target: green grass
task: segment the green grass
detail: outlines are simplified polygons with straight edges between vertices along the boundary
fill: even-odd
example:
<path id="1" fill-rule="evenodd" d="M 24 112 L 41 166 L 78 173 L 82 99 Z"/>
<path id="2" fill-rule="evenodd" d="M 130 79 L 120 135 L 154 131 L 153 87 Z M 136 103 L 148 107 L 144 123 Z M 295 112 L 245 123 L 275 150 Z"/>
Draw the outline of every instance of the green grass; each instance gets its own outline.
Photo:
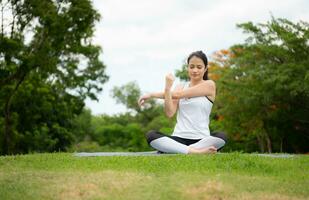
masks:
<path id="1" fill-rule="evenodd" d="M 0 199 L 6 200 L 11 199 L 116 199 L 174 199 L 178 200 L 185 199 L 210 199 L 214 200 L 225 199 L 267 199 L 278 199 L 282 200 L 291 199 L 309 199 L 309 156 L 301 155 L 290 158 L 274 158 L 238 153 L 229 153 L 213 155 L 182 155 L 160 156 L 114 157 L 76 157 L 72 154 L 58 153 L 51 154 L 37 154 L 0 157 Z"/>

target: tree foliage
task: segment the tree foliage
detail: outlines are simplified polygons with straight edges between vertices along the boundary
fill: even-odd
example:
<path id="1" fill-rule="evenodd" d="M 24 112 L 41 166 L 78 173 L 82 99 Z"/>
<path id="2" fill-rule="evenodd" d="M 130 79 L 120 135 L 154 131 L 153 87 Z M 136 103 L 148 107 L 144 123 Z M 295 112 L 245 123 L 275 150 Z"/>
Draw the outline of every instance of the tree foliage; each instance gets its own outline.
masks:
<path id="1" fill-rule="evenodd" d="M 219 81 L 218 85 L 221 91 L 217 101 L 220 107 L 218 112 L 224 116 L 223 124 L 235 139 L 249 143 L 252 138 L 257 140 L 260 151 L 277 152 L 304 152 L 308 151 L 309 134 L 309 117 L 308 119 L 309 108 L 309 25 L 305 22 L 294 23 L 285 19 L 274 19 L 264 24 L 254 24 L 250 22 L 237 25 L 246 33 L 250 35 L 244 44 L 232 45 L 231 50 L 233 56 L 230 61 L 232 65 Z"/>
<path id="2" fill-rule="evenodd" d="M 5 128 L 0 130 L 2 143 L 1 153 L 5 154 L 29 151 L 33 149 L 37 149 L 35 144 L 27 144 L 36 141 L 32 138 L 47 138 L 46 145 L 39 149 L 43 151 L 63 150 L 66 146 L 72 142 L 72 119 L 81 112 L 84 105 L 83 101 L 87 97 L 96 100 L 96 93 L 102 90 L 102 84 L 108 80 L 104 64 L 98 59 L 101 51 L 99 46 L 93 45 L 91 39 L 93 35 L 95 22 L 100 19 L 100 15 L 93 8 L 90 0 L 59 0 L 55 1 L 49 0 L 44 1 L 36 0 L 9 0 L 0 2 L 1 11 L 0 54 L 0 85 L 1 95 L 0 102 L 1 116 L 0 125 Z"/>

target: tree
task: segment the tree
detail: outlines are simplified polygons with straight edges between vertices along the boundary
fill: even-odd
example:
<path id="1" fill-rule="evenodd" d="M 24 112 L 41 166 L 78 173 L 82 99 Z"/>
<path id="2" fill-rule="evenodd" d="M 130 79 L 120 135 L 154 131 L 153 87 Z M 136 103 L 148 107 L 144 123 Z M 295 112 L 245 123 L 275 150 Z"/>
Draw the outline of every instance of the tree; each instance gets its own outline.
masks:
<path id="1" fill-rule="evenodd" d="M 93 138 L 94 128 L 92 124 L 92 117 L 91 110 L 87 108 L 84 108 L 81 113 L 74 118 L 73 117 L 72 128 L 75 136 L 76 142 L 84 141 L 85 140 L 89 140 Z"/>
<path id="2" fill-rule="evenodd" d="M 116 100 L 119 104 L 120 103 L 124 104 L 133 115 L 135 115 L 137 121 L 138 121 L 144 125 L 142 126 L 147 126 L 149 122 L 150 122 L 156 117 L 162 114 L 163 107 L 159 104 L 153 99 L 148 100 L 144 106 L 143 108 L 139 107 L 138 103 L 137 103 L 140 96 L 141 96 L 141 92 L 139 87 L 136 82 L 131 82 L 119 87 L 114 87 L 112 91 L 112 95 Z"/>
<path id="3" fill-rule="evenodd" d="M 81 113 L 83 101 L 87 96 L 92 99 L 96 99 L 95 93 L 102 90 L 102 84 L 108 80 L 108 76 L 105 73 L 105 65 L 98 59 L 101 51 L 99 46 L 93 45 L 91 39 L 93 35 L 95 22 L 100 19 L 100 15 L 92 7 L 90 0 L 59 0 L 55 1 L 49 0 L 42 1 L 38 0 L 7 0 L 0 2 L 1 11 L 2 13 L 0 39 L 0 84 L 1 96 L 0 107 L 4 114 L 1 118 L 0 122 L 4 129 L 1 135 L 2 143 L 2 153 L 5 154 L 15 153 L 14 148 L 15 144 L 14 137 L 17 133 L 16 127 L 21 116 L 18 115 L 19 110 L 14 109 L 14 105 L 19 95 L 23 96 L 27 87 L 37 88 L 42 87 L 51 92 L 53 97 L 62 101 L 69 107 L 66 111 L 70 112 L 72 116 Z M 59 123 L 58 131 L 61 127 L 65 129 L 63 124 Z M 65 132 L 62 128 L 57 137 L 61 137 L 61 132 Z M 56 109 L 60 112 L 62 112 L 54 106 L 51 110 Z M 36 92 L 35 88 L 32 92 Z M 69 103 L 73 103 L 72 107 Z"/>
<path id="4" fill-rule="evenodd" d="M 131 111 L 140 112 L 141 110 L 141 109 L 137 103 L 138 99 L 141 95 L 141 92 L 139 87 L 136 82 L 133 82 L 133 81 L 119 87 L 116 86 L 112 89 L 111 94 L 114 99 L 115 97 L 116 102 L 119 103 L 123 104 Z M 155 102 L 151 101 L 152 104 Z"/>
<path id="5" fill-rule="evenodd" d="M 309 47 L 308 43 L 309 33 L 309 27 L 308 23 L 301 21 L 297 23 L 293 23 L 289 20 L 272 18 L 268 23 L 255 25 L 251 22 L 245 23 L 238 25 L 246 33 L 250 35 L 244 44 L 232 45 L 231 50 L 234 57 L 230 60 L 231 66 L 224 75 L 218 82 L 218 86 L 222 92 L 218 97 L 217 101 L 224 105 L 219 109 L 219 113 L 224 116 L 223 125 L 228 128 L 233 135 L 239 135 L 247 141 L 254 136 L 257 140 L 261 151 L 276 152 L 307 152 L 309 139 L 309 122 L 308 118 L 309 106 Z"/>

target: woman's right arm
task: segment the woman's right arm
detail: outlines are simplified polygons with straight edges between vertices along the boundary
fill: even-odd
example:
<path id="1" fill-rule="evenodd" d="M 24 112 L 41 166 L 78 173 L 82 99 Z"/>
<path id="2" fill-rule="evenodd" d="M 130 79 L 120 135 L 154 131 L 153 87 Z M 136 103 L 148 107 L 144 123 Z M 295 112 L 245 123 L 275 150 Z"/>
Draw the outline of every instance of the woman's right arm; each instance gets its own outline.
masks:
<path id="1" fill-rule="evenodd" d="M 153 92 L 155 93 L 151 93 L 149 94 L 151 98 L 155 98 L 164 99 L 164 92 Z"/>
<path id="2" fill-rule="evenodd" d="M 152 93 L 146 94 L 140 97 L 138 101 L 138 105 L 141 106 L 149 99 L 154 98 L 161 98 L 163 99 L 164 97 L 164 93 L 162 92 L 158 92 L 156 93 Z"/>
<path id="3" fill-rule="evenodd" d="M 165 85 L 164 100 L 164 109 L 166 116 L 170 118 L 173 117 L 176 112 L 178 108 L 179 99 L 174 99 L 172 98 L 173 94 L 175 91 L 178 92 L 182 90 L 184 88 L 180 85 L 178 85 L 172 93 L 171 89 L 174 82 L 175 78 L 172 74 L 168 74 L 166 77 Z"/>
<path id="4" fill-rule="evenodd" d="M 140 106 L 144 104 L 146 100 L 153 98 L 161 99 L 165 99 L 165 92 L 152 92 L 154 93 L 149 93 L 144 95 L 139 98 L 138 103 Z M 177 85 L 174 91 L 172 91 L 172 96 L 173 100 L 176 99 L 178 99 L 175 95 L 178 90 L 179 92 L 181 87 L 182 89 L 182 85 L 179 85 L 178 87 Z"/>
<path id="5" fill-rule="evenodd" d="M 173 93 L 175 92 L 179 92 L 183 89 L 183 85 L 179 84 L 181 85 L 176 86 L 175 90 L 173 92 L 170 90 L 165 88 L 164 109 L 166 116 L 170 118 L 174 116 L 174 115 L 177 111 L 179 102 L 179 99 L 176 99 L 172 98 Z"/>

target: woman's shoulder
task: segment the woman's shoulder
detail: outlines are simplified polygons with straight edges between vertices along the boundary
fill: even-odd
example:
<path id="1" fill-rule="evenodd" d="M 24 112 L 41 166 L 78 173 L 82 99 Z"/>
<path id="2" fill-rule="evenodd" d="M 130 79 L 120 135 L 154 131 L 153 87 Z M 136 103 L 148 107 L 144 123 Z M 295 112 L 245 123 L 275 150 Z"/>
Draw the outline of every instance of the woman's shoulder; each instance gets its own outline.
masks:
<path id="1" fill-rule="evenodd" d="M 216 85 L 215 81 L 211 80 L 203 80 L 203 84 L 215 87 Z"/>
<path id="2" fill-rule="evenodd" d="M 210 79 L 206 80 L 203 80 L 203 82 L 211 84 L 215 84 L 215 81 L 214 81 Z"/>

